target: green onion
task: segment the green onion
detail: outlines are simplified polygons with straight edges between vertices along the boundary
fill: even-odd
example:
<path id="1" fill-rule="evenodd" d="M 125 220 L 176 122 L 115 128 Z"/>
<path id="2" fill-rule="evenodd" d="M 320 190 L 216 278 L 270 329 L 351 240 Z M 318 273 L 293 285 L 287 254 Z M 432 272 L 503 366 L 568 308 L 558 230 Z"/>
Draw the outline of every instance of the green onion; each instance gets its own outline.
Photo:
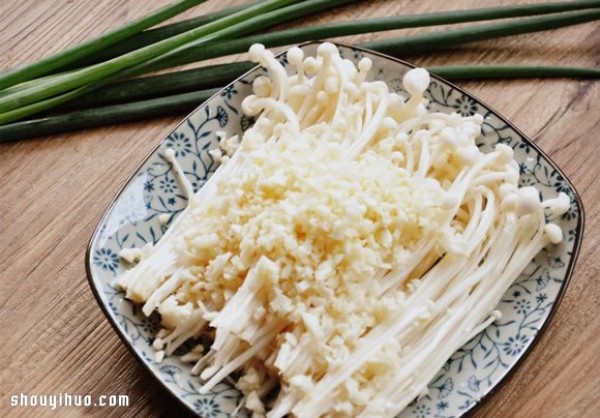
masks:
<path id="1" fill-rule="evenodd" d="M 83 91 L 88 91 L 117 78 L 132 74 L 154 63 L 153 57 L 168 57 L 185 49 L 191 45 L 198 46 L 207 42 L 233 35 L 240 35 L 280 21 L 306 15 L 305 14 L 357 0 L 308 0 L 276 10 L 268 11 L 295 1 L 291 0 L 269 0 L 206 25 L 165 40 L 106 62 L 62 75 L 58 75 L 31 87 L 0 98 L 0 124 L 7 123 L 52 107 L 76 97 Z M 86 90 L 76 90 L 80 93 L 57 96 L 57 100 L 43 100 L 50 97 L 88 84 Z M 23 107 L 41 100 L 44 105 L 33 106 L 23 109 Z M 219 29 L 215 34 L 209 32 Z M 16 109 L 20 112 L 13 113 Z"/>
<path id="2" fill-rule="evenodd" d="M 257 0 L 245 5 L 235 7 L 214 13 L 186 20 L 162 27 L 142 32 L 106 50 L 102 51 L 98 54 L 76 63 L 68 68 L 74 68 L 96 63 L 122 55 L 133 50 L 138 49 L 195 28 L 249 7 L 250 5 L 258 3 Z M 308 2 L 304 0 L 288 13 L 283 13 L 273 18 L 267 25 L 263 25 L 259 29 L 263 29 L 275 25 L 284 23 L 297 18 L 310 15 L 334 7 L 357 2 L 361 0 L 325 0 Z"/>
<path id="3" fill-rule="evenodd" d="M 594 0 L 573 1 L 519 5 L 468 10 L 446 11 L 434 13 L 420 14 L 373 19 L 364 22 L 367 27 L 373 23 L 387 25 L 392 29 L 419 27 L 515 17 L 539 15 L 600 7 L 600 1 Z M 156 42 L 202 25 L 216 19 L 230 14 L 247 6 L 238 7 L 172 24 L 167 26 L 143 32 L 107 50 L 103 51 L 92 59 L 96 62 L 107 59 Z M 361 22 L 328 23 L 327 27 L 335 31 L 347 27 L 351 29 Z M 320 32 L 311 39 L 324 38 L 330 38 L 334 36 L 345 36 Z M 94 62 L 86 61 L 79 64 L 89 64 Z M 290 29 L 291 33 L 302 29 Z M 388 29 L 372 29 L 374 31 Z M 347 1 L 339 4 L 351 3 Z M 355 34 L 360 32 L 352 32 L 349 34 Z M 292 43 L 304 42 L 300 40 Z"/>
<path id="4" fill-rule="evenodd" d="M 109 104 L 129 102 L 193 91 L 225 86 L 254 67 L 254 63 L 247 61 L 237 63 L 213 65 L 200 68 L 118 82 L 96 90 L 65 104 L 60 107 L 62 111 L 80 108 L 105 106 Z"/>
<path id="5" fill-rule="evenodd" d="M 473 28 L 462 28 L 367 43 L 362 46 L 400 57 L 409 50 L 425 51 L 440 45 L 446 45 L 447 40 L 453 44 L 548 29 L 600 18 L 600 10 L 595 9 L 590 11 L 531 18 L 496 24 L 480 25 Z M 200 49 L 194 48 L 188 51 L 186 55 L 180 55 L 152 66 L 152 70 L 191 62 L 197 59 L 212 58 L 245 51 L 252 43 L 261 42 L 271 47 L 288 44 L 297 36 L 301 42 L 331 30 L 335 33 L 331 36 L 338 36 L 339 32 L 335 32 L 330 25 L 319 26 L 289 30 L 208 45 Z M 121 83 L 120 87 L 124 89 L 124 100 L 137 100 L 157 96 L 152 94 L 153 89 L 161 90 L 161 94 L 172 94 L 181 90 L 169 89 L 168 84 L 177 82 L 178 75 L 166 75 L 155 81 L 151 77 L 143 80 L 145 92 L 137 89 L 134 81 Z M 233 70 L 233 75 L 227 74 L 226 78 L 218 78 L 218 75 L 203 73 L 203 69 L 192 70 L 181 75 L 181 83 L 186 89 L 218 87 L 240 75 L 250 67 L 251 63 L 240 63 L 239 73 Z M 109 89 L 107 93 L 99 92 L 98 102 L 91 96 L 84 100 L 79 104 L 74 103 L 74 107 L 83 106 L 94 106 L 111 103 L 110 95 L 116 94 L 116 89 Z M 378 18 L 365 21 L 352 22 L 365 31 L 374 31 L 380 28 L 377 23 Z M 430 14 L 385 19 L 386 24 L 393 19 L 415 21 L 415 16 L 430 16 Z M 596 4 L 600 2 L 578 2 L 582 5 Z M 465 14 L 479 12 L 479 10 L 460 12 Z M 432 42 L 433 37 L 436 41 Z"/>
<path id="6" fill-rule="evenodd" d="M 272 10 L 294 2 L 294 0 L 267 0 L 256 5 L 200 27 L 140 49 L 111 60 L 53 78 L 29 88 L 4 97 L 0 98 L 0 123 L 5 123 L 13 119 L 4 113 L 41 100 L 105 79 L 121 71 L 163 55 L 168 55 L 179 50 L 182 46 L 193 41 L 195 45 L 199 45 L 232 35 L 242 35 L 253 29 L 253 17 L 263 15 Z"/>
<path id="7" fill-rule="evenodd" d="M 0 127 L 0 142 L 8 142 L 35 137 L 68 132 L 91 127 L 103 126 L 188 112 L 192 110 L 218 91 L 218 89 L 211 89 L 122 104 L 91 109 L 26 121 L 12 123 Z M 579 77 L 592 78 L 600 78 L 600 68 L 564 67 L 524 65 L 479 65 L 477 66 L 437 66 L 427 67 L 428 71 L 439 76 L 452 80 L 502 78 Z"/>
<path id="8" fill-rule="evenodd" d="M 7 123 L 22 119 L 33 114 L 39 113 L 45 110 L 50 109 L 74 99 L 92 90 L 84 86 L 78 89 L 56 96 L 23 106 L 19 107 L 8 112 L 2 113 L 0 115 L 0 127 Z"/>
<path id="9" fill-rule="evenodd" d="M 97 90 L 92 93 L 79 98 L 63 107 L 64 111 L 78 108 L 95 107 L 172 95 L 177 93 L 225 86 L 251 69 L 255 64 L 245 61 L 231 64 L 222 64 L 218 65 L 125 81 Z M 561 77 L 578 78 L 600 78 L 600 69 L 592 68 L 549 66 L 519 65 L 465 65 L 461 66 L 437 66 L 427 67 L 428 71 L 444 78 L 455 80 L 493 79 L 504 78 L 557 78 Z"/>
<path id="10" fill-rule="evenodd" d="M 154 29 L 146 30 L 120 42 L 91 56 L 76 61 L 60 69 L 62 70 L 78 68 L 108 60 L 168 38 L 201 26 L 232 14 L 247 8 L 263 0 L 255 0 L 243 5 L 232 7 L 227 9 L 212 13 L 181 21 Z"/>
<path id="11" fill-rule="evenodd" d="M 506 17 L 500 12 L 509 13 L 515 6 L 501 8 L 466 10 L 371 19 L 349 22 L 344 22 L 298 28 L 251 36 L 240 39 L 212 43 L 199 48 L 193 47 L 144 67 L 144 72 L 159 70 L 203 60 L 245 52 L 253 43 L 261 43 L 268 47 L 275 47 L 319 39 L 330 39 L 335 37 L 429 25 L 457 23 L 483 19 L 492 19 L 496 16 Z M 533 17 L 493 24 L 475 26 L 479 32 L 475 34 L 478 40 L 525 33 L 556 28 L 598 19 L 599 9 L 588 10 L 537 17 Z M 470 28 L 461 28 L 367 43 L 365 47 L 382 51 L 393 49 L 394 45 L 414 44 L 413 49 L 430 48 L 446 44 L 446 37 L 458 37 L 461 42 L 469 42 Z M 587 8 L 600 6 L 600 1 L 574 1 L 565 3 L 556 3 L 556 5 Z M 521 12 L 532 12 L 539 4 L 522 6 Z M 436 38 L 435 43 L 430 41 L 432 37 Z"/>
<path id="12" fill-rule="evenodd" d="M 180 54 L 176 50 L 165 54 L 156 61 L 143 63 L 137 70 L 153 70 L 198 60 L 245 51 L 252 43 L 261 42 L 269 46 L 276 46 L 323 37 L 337 36 L 403 27 L 435 22 L 439 23 L 458 22 L 472 19 L 493 18 L 509 12 L 510 8 L 493 8 L 480 10 L 449 12 L 379 19 L 372 19 L 356 22 L 325 25 L 296 29 L 249 37 L 239 40 L 233 40 L 206 45 L 200 48 L 190 48 L 188 44 Z M 252 7 L 202 27 L 168 39 L 101 64 L 67 75 L 67 79 L 54 79 L 4 97 L 0 98 L 0 123 L 6 123 L 15 120 L 13 115 L 2 115 L 2 113 L 68 90 L 73 89 L 86 83 L 100 80 L 119 70 L 113 70 L 114 64 L 125 60 L 129 64 L 129 58 L 138 56 L 142 52 L 152 49 L 154 56 L 161 55 L 154 52 L 156 48 L 167 43 L 172 46 L 175 39 L 175 45 L 185 45 L 185 39 L 180 43 L 181 38 L 214 24 L 247 12 Z M 587 7 L 598 4 L 598 1 L 585 1 L 581 2 L 569 2 L 569 7 Z M 509 22 L 496 25 L 507 28 L 510 33 L 512 25 L 528 23 L 526 19 L 520 22 Z M 571 15 L 547 16 L 550 22 L 561 21 L 571 16 Z M 532 6 L 519 9 L 521 13 L 533 11 Z M 558 5 L 545 5 L 541 10 L 547 10 Z M 106 75 L 100 72 L 108 66 L 110 71 Z M 148 60 L 146 53 L 137 63 Z M 306 7 L 307 2 L 302 2 L 297 7 Z M 206 42 L 206 38 L 200 36 L 200 42 Z M 256 19 L 264 22 L 264 15 Z M 29 110 L 44 109 L 38 106 Z M 47 107 L 55 101 L 46 102 Z M 417 37 L 409 37 L 409 41 Z M 257 23 L 250 18 L 251 23 Z M 23 111 L 22 116 L 28 116 Z M 567 7 L 563 3 L 561 7 Z M 266 18 L 272 18 L 267 14 Z M 166 52 L 163 48 L 160 52 Z"/>
<path id="13" fill-rule="evenodd" d="M 238 25 L 241 29 L 242 25 L 246 30 L 242 31 L 238 28 L 238 32 L 249 32 L 256 31 L 257 28 L 265 28 L 277 23 L 281 23 L 289 20 L 308 15 L 339 5 L 360 1 L 361 0 L 305 0 L 293 5 L 289 6 L 263 14 Z M 143 74 L 153 70 L 158 65 L 180 55 L 186 55 L 189 51 L 200 48 L 206 48 L 211 49 L 211 45 L 215 43 L 236 43 L 236 39 L 228 39 L 223 41 L 219 40 L 206 46 L 202 40 L 190 42 L 177 49 L 132 68 L 122 75 L 129 76 Z M 247 47 L 238 52 L 246 52 L 250 44 L 246 43 Z M 243 37 L 244 40 L 255 38 L 251 36 Z"/>
<path id="14" fill-rule="evenodd" d="M 422 34 L 409 37 L 381 40 L 364 43 L 363 47 L 396 56 L 409 52 L 437 49 L 459 44 L 494 38 L 554 29 L 566 26 L 584 23 L 600 19 L 600 8 L 590 10 L 553 15 L 529 18 L 503 23 L 473 26 L 444 31 Z"/>
<path id="15" fill-rule="evenodd" d="M 325 1 L 309 0 L 283 8 L 293 0 L 267 0 L 203 26 L 94 66 L 45 78 L 31 84 L 17 86 L 8 93 L 0 94 L 0 124 L 8 123 L 69 101 L 116 79 L 126 76 L 198 60 L 216 57 L 244 51 L 253 43 L 260 42 L 269 47 L 295 43 L 315 38 L 338 36 L 430 24 L 454 23 L 480 19 L 493 19 L 517 13 L 529 14 L 541 11 L 548 12 L 567 7 L 579 9 L 598 6 L 600 1 L 578 1 L 497 8 L 374 19 L 349 23 L 344 22 L 277 32 L 224 41 L 223 38 L 242 35 L 262 26 L 267 26 L 280 21 L 293 10 L 298 14 Z M 463 28 L 423 34 L 414 36 L 366 43 L 364 46 L 393 55 L 400 55 L 413 50 L 423 51 L 438 47 L 484 39 L 550 29 L 600 18 L 600 9 L 596 9 L 523 19 L 495 24 L 480 25 L 473 28 Z M 137 100 L 148 96 L 132 94 L 131 98 L 126 100 Z M 175 90 L 163 88 L 161 94 L 172 94 Z M 349 2 L 329 0 L 331 4 Z M 91 100 L 87 105 L 97 105 Z M 211 85 L 205 83 L 203 88 Z"/>
<path id="16" fill-rule="evenodd" d="M 218 90 L 206 90 L 156 99 L 112 106 L 69 113 L 61 115 L 9 124 L 0 127 L 0 142 L 9 142 L 39 136 L 55 134 L 89 128 L 164 116 L 180 114 L 191 110 L 214 94 Z"/>
<path id="17" fill-rule="evenodd" d="M 458 66 L 433 66 L 427 67 L 428 71 L 441 77 L 453 80 L 466 80 L 520 78 L 586 78 L 593 79 L 600 78 L 600 68 L 571 67 L 532 65 L 462 65 Z"/>
<path id="18" fill-rule="evenodd" d="M 39 61 L 25 66 L 4 72 L 0 74 L 0 90 L 4 89 L 21 82 L 30 80 L 36 77 L 41 76 L 84 57 L 91 55 L 107 47 L 130 37 L 148 28 L 156 25 L 206 0 L 180 0 L 149 15 L 129 23 L 115 30 L 106 33 L 98 37 Z"/>
<path id="19" fill-rule="evenodd" d="M 37 78 L 17 84 L 0 91 L 0 97 L 4 97 L 19 91 L 25 90 L 37 85 L 42 82 L 52 79 L 54 79 L 60 76 L 64 75 L 64 73 L 59 74 L 53 74 Z"/>
<path id="20" fill-rule="evenodd" d="M 59 69 L 62 71 L 71 70 L 111 59 L 131 51 L 151 44 L 167 38 L 206 24 L 244 9 L 263 0 L 255 0 L 243 5 L 234 7 L 167 25 L 154 29 L 146 30 L 136 34 L 108 48 L 103 49 L 90 56 L 86 56 L 69 64 Z M 19 84 L 0 91 L 0 97 L 31 87 L 45 79 L 45 77 L 41 77 L 30 81 L 23 82 Z M 306 13 L 311 13 L 315 11 L 310 10 Z M 331 3 L 328 0 L 323 3 Z M 49 71 L 49 73 L 54 73 L 54 71 Z"/>

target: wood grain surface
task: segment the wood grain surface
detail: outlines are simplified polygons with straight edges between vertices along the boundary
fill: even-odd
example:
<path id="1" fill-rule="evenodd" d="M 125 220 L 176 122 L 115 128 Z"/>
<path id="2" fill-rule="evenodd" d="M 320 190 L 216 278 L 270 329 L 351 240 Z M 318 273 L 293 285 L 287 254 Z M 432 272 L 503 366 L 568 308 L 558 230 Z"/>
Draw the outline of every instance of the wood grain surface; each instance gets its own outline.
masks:
<path id="1" fill-rule="evenodd" d="M 0 416 L 187 417 L 187 412 L 158 385 L 125 348 L 102 313 L 89 289 L 84 268 L 84 251 L 95 226 L 118 189 L 156 145 L 175 125 L 181 116 L 0 145 Z M 546 151 L 563 169 L 582 195 L 587 215 L 585 237 L 580 258 L 571 283 L 553 321 L 522 366 L 472 417 L 600 417 L 600 295 L 598 251 L 600 238 L 600 81 L 536 80 L 465 82 L 459 84 L 504 114 Z M 35 60 L 167 4 L 169 0 L 0 0 L 0 67 L 4 69 Z M 470 44 L 425 55 L 414 54 L 403 57 L 422 65 L 461 63 L 533 63 L 600 67 L 600 23 L 594 22 L 554 31 Z M 522 3 L 516 0 L 394 1 L 373 0 L 303 20 L 303 24 L 414 12 Z M 131 404 L 126 408 L 22 408 L 10 406 L 10 396 L 21 392 L 31 394 L 128 394 Z M 182 16 L 216 10 L 242 1 L 211 0 Z M 387 36 L 380 34 L 343 39 L 350 42 Z M 395 34 L 419 32 L 422 28 Z"/>

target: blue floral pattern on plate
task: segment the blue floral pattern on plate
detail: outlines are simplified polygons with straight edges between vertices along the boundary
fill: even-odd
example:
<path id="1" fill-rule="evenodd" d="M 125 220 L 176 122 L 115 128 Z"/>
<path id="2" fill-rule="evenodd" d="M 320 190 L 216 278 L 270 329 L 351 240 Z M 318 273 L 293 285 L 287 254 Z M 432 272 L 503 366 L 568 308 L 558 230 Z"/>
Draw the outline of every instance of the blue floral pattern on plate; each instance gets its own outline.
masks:
<path id="1" fill-rule="evenodd" d="M 194 111 L 160 143 L 120 192 L 101 220 L 90 242 L 86 259 L 90 284 L 100 305 L 120 336 L 155 377 L 188 408 L 205 418 L 229 417 L 239 403 L 240 395 L 230 382 L 224 382 L 204 396 L 198 392 L 198 377 L 191 375 L 191 366 L 173 355 L 156 364 L 151 342 L 159 326 L 157 317 L 145 318 L 139 307 L 126 300 L 112 285 L 113 278 L 128 267 L 117 255 L 122 248 L 140 247 L 149 242 L 156 243 L 173 219 L 185 208 L 187 201 L 164 154 L 166 149 L 172 148 L 186 175 L 196 191 L 202 186 L 219 165 L 207 151 L 217 147 L 219 130 L 229 135 L 240 134 L 254 123 L 253 119 L 243 115 L 240 109 L 241 99 L 250 93 L 252 80 L 265 72 L 260 68 L 256 68 L 218 93 Z M 429 392 L 402 412 L 400 418 L 458 417 L 470 410 L 514 368 L 533 343 L 559 301 L 570 277 L 580 244 L 583 228 L 583 213 L 580 201 L 572 185 L 548 158 L 539 151 L 532 142 L 500 116 L 475 98 L 443 80 L 433 77 L 427 93 L 430 110 L 467 115 L 479 113 L 484 116 L 483 134 L 478 145 L 488 151 L 498 142 L 511 146 L 520 165 L 523 185 L 536 185 L 544 197 L 554 196 L 559 192 L 566 192 L 572 199 L 571 210 L 558 221 L 567 239 L 559 245 L 541 252 L 503 298 L 498 308 L 502 314 L 502 319 L 488 327 L 455 353 L 429 385 Z M 384 80 L 395 90 L 400 91 L 402 75 L 411 68 L 409 64 L 367 51 L 340 45 L 341 55 L 356 62 L 365 55 L 373 60 L 374 78 Z M 311 43 L 301 46 L 307 55 L 315 54 L 318 43 Z M 280 59 L 287 66 L 284 54 Z M 243 409 L 239 416 L 245 416 Z"/>

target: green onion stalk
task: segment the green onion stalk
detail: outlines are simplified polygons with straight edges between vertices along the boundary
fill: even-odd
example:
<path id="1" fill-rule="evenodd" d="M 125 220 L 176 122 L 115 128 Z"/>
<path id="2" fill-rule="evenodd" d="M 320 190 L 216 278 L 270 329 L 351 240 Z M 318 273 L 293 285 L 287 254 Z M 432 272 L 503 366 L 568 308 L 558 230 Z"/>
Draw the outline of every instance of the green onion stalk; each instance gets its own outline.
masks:
<path id="1" fill-rule="evenodd" d="M 42 82 L 0 97 L 0 125 L 49 109 L 95 89 L 115 79 L 131 75 L 139 70 L 153 65 L 157 58 L 162 60 L 186 50 L 190 46 L 198 48 L 209 42 L 242 35 L 281 21 L 298 17 L 341 4 L 349 3 L 349 0 L 309 0 L 298 3 L 293 0 L 267 0 L 195 29 L 102 63 L 50 77 Z"/>

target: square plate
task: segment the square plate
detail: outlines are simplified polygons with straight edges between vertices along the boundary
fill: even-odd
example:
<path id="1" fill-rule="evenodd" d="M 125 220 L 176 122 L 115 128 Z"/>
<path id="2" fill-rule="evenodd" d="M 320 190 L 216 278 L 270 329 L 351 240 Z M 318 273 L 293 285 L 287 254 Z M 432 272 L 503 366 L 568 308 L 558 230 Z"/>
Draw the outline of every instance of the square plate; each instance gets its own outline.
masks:
<path id="1" fill-rule="evenodd" d="M 140 307 L 125 299 L 123 294 L 111 286 L 114 277 L 125 269 L 117 255 L 122 248 L 140 247 L 149 242 L 156 243 L 169 224 L 186 206 L 186 198 L 180 190 L 170 164 L 164 158 L 165 149 L 171 148 L 195 190 L 199 189 L 219 165 L 207 151 L 218 146 L 217 131 L 224 131 L 227 135 L 240 134 L 253 123 L 253 119 L 243 115 L 240 108 L 241 100 L 251 92 L 251 83 L 257 76 L 266 74 L 263 68 L 256 67 L 212 97 L 189 115 L 158 145 L 120 191 L 103 216 L 90 242 L 86 256 L 86 265 L 90 285 L 98 302 L 119 336 L 156 379 L 188 408 L 204 418 L 228 417 L 238 404 L 241 394 L 229 383 L 218 384 L 209 394 L 200 395 L 198 377 L 190 375 L 191 365 L 181 362 L 178 355 L 186 351 L 184 347 L 157 365 L 151 343 L 159 327 L 158 318 L 145 318 Z M 447 113 L 458 112 L 465 116 L 478 113 L 484 116 L 483 132 L 477 142 L 482 150 L 490 151 L 497 142 L 511 146 L 521 169 L 521 184 L 536 186 L 545 199 L 564 191 L 572 200 L 571 209 L 556 221 L 565 233 L 565 239 L 561 244 L 542 251 L 504 296 L 498 308 L 502 314 L 502 319 L 488 327 L 453 355 L 429 386 L 429 393 L 418 402 L 414 402 L 401 413 L 399 417 L 458 417 L 470 410 L 484 397 L 494 390 L 520 362 L 544 329 L 563 295 L 574 267 L 583 234 L 584 215 L 580 198 L 571 183 L 551 160 L 529 139 L 504 118 L 470 94 L 452 84 L 432 75 L 432 81 L 426 93 L 430 110 Z M 372 78 L 385 81 L 392 91 L 402 91 L 402 77 L 413 65 L 375 52 L 338 44 L 342 56 L 356 62 L 366 56 L 373 61 Z M 318 42 L 301 45 L 306 56 L 315 56 Z M 285 52 L 277 57 L 291 73 Z"/>

